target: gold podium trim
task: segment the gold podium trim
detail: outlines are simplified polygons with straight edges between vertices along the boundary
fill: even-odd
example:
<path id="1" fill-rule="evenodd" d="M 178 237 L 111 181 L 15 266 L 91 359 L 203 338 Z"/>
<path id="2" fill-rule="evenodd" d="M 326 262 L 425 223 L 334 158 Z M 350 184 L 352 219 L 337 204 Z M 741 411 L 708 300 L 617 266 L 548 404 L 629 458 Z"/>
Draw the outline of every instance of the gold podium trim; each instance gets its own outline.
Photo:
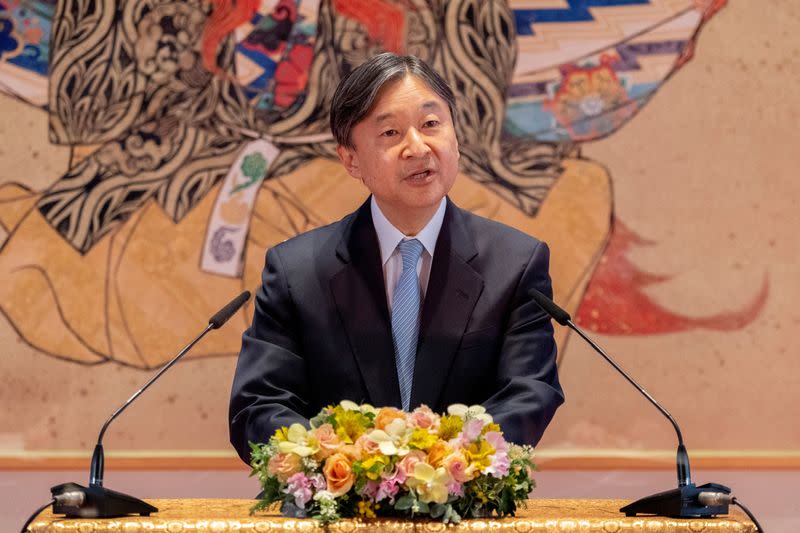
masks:
<path id="1" fill-rule="evenodd" d="M 48 510 L 32 524 L 30 531 L 34 533 L 86 533 L 117 532 L 134 533 L 160 531 L 172 533 L 227 532 L 249 532 L 358 533 L 386 532 L 409 533 L 446 532 L 451 533 L 491 531 L 496 532 L 532 533 L 550 531 L 565 533 L 578 532 L 616 533 L 643 531 L 653 533 L 756 533 L 755 525 L 736 509 L 732 514 L 718 518 L 678 519 L 655 517 L 625 517 L 618 509 L 629 502 L 625 500 L 595 500 L 557 499 L 529 500 L 525 509 L 520 509 L 515 517 L 499 519 L 466 519 L 460 524 L 446 526 L 440 522 L 424 520 L 378 519 L 365 520 L 355 519 L 343 520 L 326 528 L 321 527 L 315 520 L 285 518 L 274 512 L 249 516 L 249 508 L 255 502 L 250 500 L 200 499 L 157 499 L 147 501 L 159 508 L 159 512 L 150 517 L 131 517 L 112 519 L 68 519 L 54 517 Z"/>

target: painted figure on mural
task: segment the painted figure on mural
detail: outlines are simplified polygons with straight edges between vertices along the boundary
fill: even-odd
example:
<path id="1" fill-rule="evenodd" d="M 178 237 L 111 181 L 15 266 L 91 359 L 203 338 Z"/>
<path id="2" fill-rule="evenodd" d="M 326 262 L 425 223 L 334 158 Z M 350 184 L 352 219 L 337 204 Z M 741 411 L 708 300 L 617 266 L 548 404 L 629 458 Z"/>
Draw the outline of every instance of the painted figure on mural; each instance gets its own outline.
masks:
<path id="1" fill-rule="evenodd" d="M 251 442 L 266 442 L 278 428 L 307 421 L 322 408 L 344 399 L 411 410 L 425 404 L 438 413 L 453 403 L 484 406 L 512 442 L 536 444 L 563 398 L 556 371 L 556 346 L 549 318 L 527 295 L 534 288 L 551 295 L 548 245 L 519 231 L 463 211 L 447 198 L 458 174 L 459 148 L 454 120 L 457 106 L 454 94 L 443 79 L 419 58 L 385 53 L 367 60 L 341 81 L 332 99 L 331 124 L 339 157 L 347 172 L 367 188 L 371 196 L 358 210 L 338 222 L 285 241 L 269 250 L 251 327 L 245 332 L 233 386 L 230 410 L 230 439 L 243 460 L 249 464 Z"/>
<path id="2" fill-rule="evenodd" d="M 552 245 L 555 298 L 574 311 L 590 326 L 605 316 L 602 298 L 582 297 L 611 233 L 611 181 L 603 168 L 578 156 L 577 142 L 602 137 L 620 128 L 655 92 L 661 82 L 690 57 L 698 27 L 725 2 L 689 0 L 664 5 L 643 1 L 632 7 L 592 7 L 604 15 L 594 41 L 549 28 L 592 25 L 593 11 L 569 1 L 569 7 L 533 9 L 510 2 L 457 1 L 365 2 L 360 0 L 133 2 L 11 2 L 1 1 L 4 90 L 48 111 L 51 141 L 73 147 L 68 170 L 44 188 L 26 191 L 24 183 L 2 186 L 4 241 L 0 256 L 0 269 L 11 281 L 0 288 L 0 306 L 21 337 L 44 353 L 83 363 L 115 362 L 136 367 L 153 367 L 228 295 L 258 284 L 262 250 L 288 237 L 339 218 L 362 202 L 336 161 L 336 144 L 326 129 L 331 95 L 340 78 L 381 50 L 415 54 L 440 71 L 456 93 L 461 178 L 450 196 L 465 208 L 545 238 Z M 607 263 L 602 289 L 618 295 L 619 306 L 632 301 L 650 308 L 648 323 L 627 322 L 630 333 L 693 328 L 692 321 L 672 320 L 640 291 L 633 278 L 619 278 L 617 265 Z M 198 348 L 193 357 L 235 354 L 238 341 L 234 326 Z M 734 316 L 736 325 L 751 319 L 763 303 L 763 290 L 750 306 Z M 716 327 L 713 316 L 698 326 Z"/>

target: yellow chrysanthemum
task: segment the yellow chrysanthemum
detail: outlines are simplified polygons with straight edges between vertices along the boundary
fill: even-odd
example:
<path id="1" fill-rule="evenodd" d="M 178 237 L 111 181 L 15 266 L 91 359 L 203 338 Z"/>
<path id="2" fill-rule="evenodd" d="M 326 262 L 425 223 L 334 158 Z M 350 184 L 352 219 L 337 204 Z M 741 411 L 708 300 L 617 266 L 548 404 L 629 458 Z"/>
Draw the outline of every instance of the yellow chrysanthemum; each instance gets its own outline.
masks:
<path id="1" fill-rule="evenodd" d="M 495 453 L 495 448 L 491 446 L 486 440 L 479 440 L 481 441 L 471 443 L 467 448 L 465 452 L 465 456 L 470 465 L 479 470 L 488 467 L 491 463 L 490 456 Z"/>
<path id="2" fill-rule="evenodd" d="M 364 473 L 369 480 L 377 480 L 380 478 L 381 474 L 390 461 L 385 455 L 375 455 L 361 462 L 361 465 L 365 472 Z"/>
<path id="3" fill-rule="evenodd" d="M 481 431 L 482 435 L 485 435 L 486 433 L 494 431 L 495 432 L 501 432 L 501 429 L 499 425 L 493 422 L 492 423 L 486 424 Z"/>
<path id="4" fill-rule="evenodd" d="M 279 442 L 288 440 L 288 428 L 286 427 L 281 427 L 276 430 L 273 436 Z"/>
<path id="5" fill-rule="evenodd" d="M 337 436 L 346 444 L 351 444 L 355 442 L 357 438 L 363 434 L 365 430 L 365 417 L 359 411 L 347 411 L 339 407 L 333 410 L 337 428 L 336 431 Z"/>
<path id="6" fill-rule="evenodd" d="M 424 429 L 415 429 L 413 432 L 409 441 L 409 447 L 418 449 L 423 451 L 427 451 L 437 442 L 438 438 L 437 436 L 430 433 Z"/>
<path id="7" fill-rule="evenodd" d="M 449 415 L 441 416 L 440 422 L 440 426 L 438 434 L 442 440 L 449 440 L 456 437 L 462 430 L 463 426 L 463 419 L 457 416 Z"/>

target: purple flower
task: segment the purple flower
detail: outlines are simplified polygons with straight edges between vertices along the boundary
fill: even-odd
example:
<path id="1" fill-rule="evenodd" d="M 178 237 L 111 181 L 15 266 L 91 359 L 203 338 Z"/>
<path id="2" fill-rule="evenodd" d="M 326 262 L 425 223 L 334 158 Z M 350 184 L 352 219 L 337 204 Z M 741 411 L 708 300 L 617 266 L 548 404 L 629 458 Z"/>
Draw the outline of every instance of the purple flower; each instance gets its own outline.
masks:
<path id="1" fill-rule="evenodd" d="M 301 509 L 305 509 L 306 503 L 311 499 L 313 494 L 311 489 L 312 483 L 306 475 L 302 473 L 296 473 L 287 479 L 287 486 L 285 490 L 286 493 L 294 497 L 296 506 Z"/>
<path id="2" fill-rule="evenodd" d="M 379 493 L 379 482 L 372 480 L 366 481 L 366 483 L 361 493 L 361 495 L 366 497 L 373 501 L 379 501 L 376 495 Z"/>
<path id="3" fill-rule="evenodd" d="M 449 495 L 450 494 L 459 497 L 463 497 L 464 495 L 463 485 L 452 479 L 447 485 Z"/>
<path id="4" fill-rule="evenodd" d="M 325 490 L 327 487 L 327 483 L 323 474 L 317 473 L 309 477 L 315 491 Z"/>
<path id="5" fill-rule="evenodd" d="M 396 476 L 382 481 L 379 486 L 375 499 L 376 502 L 389 498 L 390 503 L 394 504 L 394 498 L 399 490 L 400 484 Z"/>

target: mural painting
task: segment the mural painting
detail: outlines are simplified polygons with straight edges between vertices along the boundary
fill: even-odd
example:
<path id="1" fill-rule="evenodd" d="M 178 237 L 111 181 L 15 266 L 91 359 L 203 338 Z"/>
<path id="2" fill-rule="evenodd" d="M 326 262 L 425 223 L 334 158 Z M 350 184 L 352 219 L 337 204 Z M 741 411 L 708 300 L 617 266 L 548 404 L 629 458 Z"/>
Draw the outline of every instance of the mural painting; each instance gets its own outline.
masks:
<path id="1" fill-rule="evenodd" d="M 258 286 L 266 248 L 299 233 L 336 220 L 362 203 L 367 194 L 340 167 L 328 126 L 328 110 L 334 87 L 346 73 L 372 55 L 385 50 L 417 55 L 441 71 L 457 94 L 462 173 L 450 197 L 459 205 L 542 238 L 551 245 L 554 295 L 589 331 L 618 336 L 649 336 L 699 329 L 740 330 L 758 317 L 769 297 L 769 276 L 750 291 L 742 305 L 697 318 L 666 309 L 644 289 L 669 279 L 666 273 L 645 271 L 630 261 L 630 253 L 649 241 L 616 217 L 610 170 L 583 155 L 584 144 L 611 136 L 639 115 L 669 79 L 691 60 L 705 24 L 727 4 L 725 0 L 422 1 L 362 0 L 97 0 L 0 0 L 0 109 L 5 117 L 18 117 L 42 158 L 25 165 L 50 171 L 45 175 L 5 174 L 0 182 L 0 310 L 10 326 L 9 337 L 38 353 L 35 361 L 13 363 L 18 372 L 43 372 L 56 359 L 70 379 L 49 381 L 48 394 L 57 396 L 79 391 L 64 410 L 78 413 L 83 402 L 99 399 L 115 404 L 114 372 L 125 372 L 126 383 L 140 382 L 202 328 L 210 315 L 233 295 Z M 231 371 L 250 313 L 247 309 L 190 353 L 185 364 L 195 366 L 180 382 L 183 395 L 209 390 L 207 402 L 227 404 L 228 374 L 209 387 L 211 368 Z M 0 445 L 27 450 L 80 449 L 92 440 L 52 414 L 46 430 L 16 418 Z M 163 431 L 155 442 L 129 434 L 128 448 L 224 450 L 225 434 L 200 437 L 190 444 Z M 7 168 L 25 168 L 12 152 L 3 153 Z M 560 364 L 566 356 L 567 334 L 559 329 Z M 75 382 L 101 383 L 102 393 Z"/>

